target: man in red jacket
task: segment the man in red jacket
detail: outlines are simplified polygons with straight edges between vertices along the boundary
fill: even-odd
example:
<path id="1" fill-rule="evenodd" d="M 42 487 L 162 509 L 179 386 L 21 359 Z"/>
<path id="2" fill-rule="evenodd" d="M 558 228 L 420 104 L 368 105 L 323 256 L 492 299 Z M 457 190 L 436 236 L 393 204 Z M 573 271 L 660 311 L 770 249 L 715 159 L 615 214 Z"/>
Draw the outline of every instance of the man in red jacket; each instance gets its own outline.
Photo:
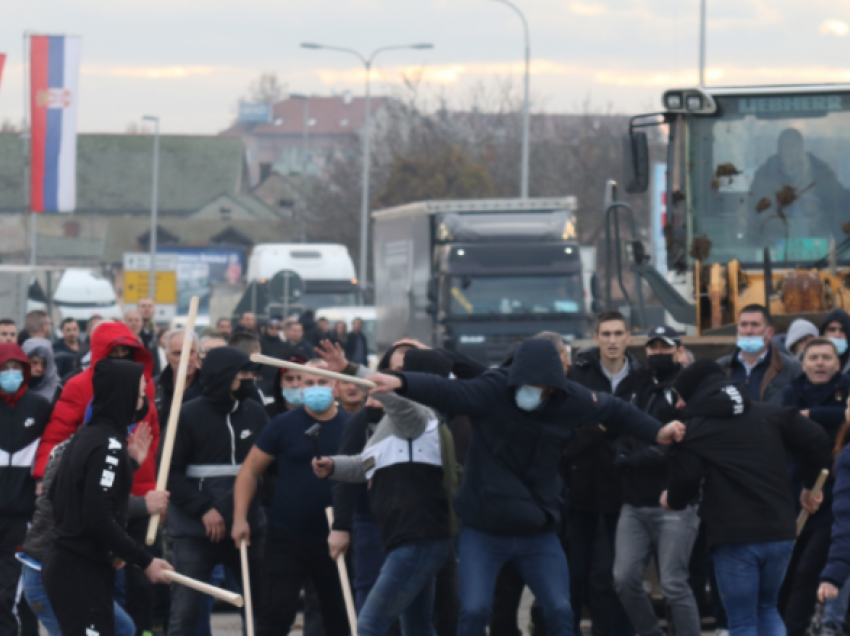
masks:
<path id="1" fill-rule="evenodd" d="M 91 362 L 89 368 L 71 379 L 66 383 L 42 437 L 37 453 L 33 474 L 36 479 L 41 479 L 53 448 L 73 435 L 86 419 L 86 413 L 93 398 L 92 374 L 97 362 L 105 358 L 123 358 L 143 364 L 146 383 L 146 392 L 150 406 L 148 415 L 142 420 L 149 423 L 153 438 L 147 458 L 139 470 L 135 474 L 131 493 L 142 498 L 149 492 L 156 489 L 156 461 L 160 436 L 160 429 L 155 405 L 155 387 L 152 379 L 153 359 L 140 341 L 125 324 L 113 322 L 104 322 L 97 325 L 91 337 Z M 126 610 L 135 623 L 138 634 L 152 629 L 153 586 L 141 570 L 137 568 L 126 568 Z M 128 534 L 140 543 L 144 543 L 148 522 L 147 516 L 130 520 L 127 528 Z"/>

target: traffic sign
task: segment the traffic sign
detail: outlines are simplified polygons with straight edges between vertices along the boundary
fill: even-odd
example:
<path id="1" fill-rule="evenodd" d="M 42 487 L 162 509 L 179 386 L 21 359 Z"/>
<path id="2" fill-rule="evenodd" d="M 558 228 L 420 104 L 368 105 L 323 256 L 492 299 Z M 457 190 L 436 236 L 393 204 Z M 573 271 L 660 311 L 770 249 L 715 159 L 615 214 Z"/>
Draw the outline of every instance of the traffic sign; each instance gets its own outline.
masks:
<path id="1" fill-rule="evenodd" d="M 125 271 L 124 278 L 124 302 L 129 303 L 137 303 L 142 299 L 150 296 L 150 271 Z M 157 271 L 155 285 L 155 304 L 161 305 L 177 304 L 177 275 L 175 271 Z"/>

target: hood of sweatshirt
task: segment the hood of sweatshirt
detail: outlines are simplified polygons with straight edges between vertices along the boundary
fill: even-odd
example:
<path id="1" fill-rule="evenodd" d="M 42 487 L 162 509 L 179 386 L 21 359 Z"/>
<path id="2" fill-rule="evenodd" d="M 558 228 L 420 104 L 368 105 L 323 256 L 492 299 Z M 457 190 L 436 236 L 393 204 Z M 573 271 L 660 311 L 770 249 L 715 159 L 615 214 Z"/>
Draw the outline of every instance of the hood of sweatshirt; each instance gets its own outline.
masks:
<path id="1" fill-rule="evenodd" d="M 19 362 L 23 365 L 24 383 L 26 387 L 31 375 L 31 369 L 29 359 L 27 355 L 21 347 L 15 343 L 0 343 L 0 366 L 11 360 Z"/>
<path id="2" fill-rule="evenodd" d="M 244 369 L 253 370 L 257 367 L 251 362 L 247 353 L 233 347 L 228 346 L 215 348 L 206 355 L 203 365 L 204 374 L 201 378 L 202 395 L 208 399 L 223 411 L 230 412 L 236 400 L 232 396 L 231 385 L 238 372 Z"/>
<path id="3" fill-rule="evenodd" d="M 827 326 L 832 322 L 838 321 L 842 326 L 849 341 L 850 339 L 850 315 L 844 310 L 839 308 L 833 310 L 826 314 L 820 328 L 820 334 L 824 335 Z M 850 348 L 840 356 L 842 370 L 845 367 L 850 359 Z"/>
<path id="4" fill-rule="evenodd" d="M 706 378 L 700 387 L 687 403 L 684 412 L 684 419 L 695 417 L 728 418 L 738 416 L 749 410 L 751 402 L 746 391 L 741 388 L 724 376 L 713 375 Z"/>
<path id="5" fill-rule="evenodd" d="M 31 387 L 34 392 L 45 397 L 48 401 L 52 402 L 57 389 L 60 384 L 60 379 L 56 369 L 53 349 L 51 343 L 45 339 L 37 339 L 28 339 L 22 346 L 24 353 L 28 356 L 36 355 L 45 361 L 45 371 L 37 386 Z"/>
<path id="6" fill-rule="evenodd" d="M 514 354 L 513 359 L 508 371 L 508 387 L 518 387 L 522 385 L 530 385 L 543 386 L 566 391 L 568 384 L 561 359 L 554 344 L 548 340 L 531 338 L 526 340 L 521 343 Z"/>
<path id="7" fill-rule="evenodd" d="M 132 361 L 107 358 L 98 362 L 95 366 L 92 380 L 93 386 L 92 417 L 88 425 L 93 426 L 101 425 L 109 426 L 125 436 L 137 409 L 140 380 L 144 372 L 144 365 Z"/>
<path id="8" fill-rule="evenodd" d="M 144 366 L 146 380 L 151 380 L 153 369 L 153 358 L 140 341 L 127 326 L 121 323 L 109 322 L 111 323 L 100 323 L 96 328 L 91 339 L 91 364 L 92 368 L 99 361 L 108 357 L 110 352 L 117 346 L 122 345 L 131 348 L 133 352 L 132 361 L 140 363 Z"/>

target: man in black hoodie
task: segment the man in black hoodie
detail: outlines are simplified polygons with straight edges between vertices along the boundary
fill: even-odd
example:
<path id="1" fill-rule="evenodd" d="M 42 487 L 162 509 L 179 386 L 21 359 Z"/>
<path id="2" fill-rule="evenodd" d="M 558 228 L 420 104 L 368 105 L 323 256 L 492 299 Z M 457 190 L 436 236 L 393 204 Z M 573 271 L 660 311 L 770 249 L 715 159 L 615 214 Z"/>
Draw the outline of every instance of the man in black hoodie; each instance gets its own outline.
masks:
<path id="1" fill-rule="evenodd" d="M 621 471 L 624 502 L 617 527 L 614 578 L 616 590 L 636 632 L 641 636 L 661 636 L 662 630 L 643 584 L 644 576 L 651 558 L 655 556 L 663 595 L 669 605 L 676 634 L 680 636 L 699 636 L 701 627 L 698 608 L 689 583 L 689 563 L 699 524 L 696 508 L 693 504 L 680 511 L 665 511 L 659 504 L 660 497 L 667 485 L 669 456 L 667 447 L 642 442 L 625 435 L 618 440 L 618 454 L 615 462 Z M 660 421 L 671 421 L 677 417 L 675 394 L 671 386 L 683 367 L 675 361 L 683 349 L 678 333 L 670 327 L 660 326 L 649 330 L 646 346 L 648 369 L 639 376 L 635 405 Z"/>
<path id="2" fill-rule="evenodd" d="M 825 316 L 822 324 L 820 330 L 821 335 L 831 340 L 835 346 L 839 356 L 841 372 L 845 374 L 850 372 L 850 350 L 848 347 L 848 337 L 850 337 L 850 315 L 843 309 L 838 308 L 831 311 Z"/>
<path id="3" fill-rule="evenodd" d="M 447 380 L 429 374 L 403 373 L 395 377 L 377 373 L 369 378 L 377 383 L 376 391 L 394 391 L 441 412 L 468 414 L 474 431 L 466 459 L 463 481 L 455 498 L 455 509 L 464 525 L 460 533 L 458 562 L 461 605 L 458 636 L 484 636 L 488 624 L 496 578 L 504 563 L 514 563 L 542 607 L 549 636 L 573 636 L 573 616 L 569 599 L 569 569 L 557 535 L 561 522 L 562 483 L 558 469 L 564 448 L 571 441 L 578 427 L 603 425 L 613 433 L 628 434 L 647 442 L 669 443 L 684 436 L 684 426 L 677 422 L 664 426 L 627 403 L 604 394 L 592 392 L 565 378 L 562 361 L 552 341 L 531 338 L 520 345 L 510 366 L 488 371 L 476 379 L 462 382 Z"/>
<path id="4" fill-rule="evenodd" d="M 575 628 L 578 633 L 583 604 L 589 604 L 597 635 L 611 631 L 618 636 L 627 636 L 632 630 L 627 616 L 614 588 L 613 576 L 616 527 L 622 505 L 622 491 L 619 471 L 614 462 L 617 452 L 616 443 L 602 426 L 589 426 L 577 431 L 574 439 L 565 452 L 570 505 L 569 541 L 570 549 L 570 571 L 572 579 L 571 599 L 575 614 Z M 626 350 L 631 337 L 625 318 L 619 311 L 606 311 L 597 315 L 594 339 L 598 346 L 576 355 L 566 377 L 590 390 L 609 394 L 634 404 L 638 379 L 645 372 L 640 362 Z M 594 548 L 600 522 L 604 525 L 608 545 Z M 591 592 L 591 579 L 596 583 Z"/>
<path id="5" fill-rule="evenodd" d="M 106 359 L 97 363 L 93 376 L 92 419 L 76 433 L 64 453 L 63 460 L 48 494 L 53 504 L 55 519 L 54 542 L 43 563 L 42 576 L 44 586 L 64 636 L 110 636 L 115 633 L 113 589 L 114 585 L 114 568 L 125 565 L 141 567 L 153 583 L 169 583 L 162 571 L 174 569 L 163 560 L 153 558 L 127 534 L 125 529 L 133 472 L 126 445 L 129 425 L 143 420 L 149 407 L 145 392 L 144 366 L 127 360 Z"/>
<path id="6" fill-rule="evenodd" d="M 751 402 L 747 391 L 726 378 L 722 367 L 709 360 L 700 360 L 682 372 L 673 384 L 688 427 L 687 437 L 672 450 L 669 489 L 662 495 L 661 504 L 668 509 L 683 510 L 702 494 L 699 514 L 706 523 L 709 545 L 713 552 L 717 580 L 732 636 L 756 634 L 785 634 L 785 627 L 777 610 L 778 596 L 792 552 L 796 531 L 794 500 L 788 482 L 788 452 L 796 454 L 800 461 L 804 488 L 800 502 L 809 510 L 815 509 L 820 502 L 812 497 L 810 491 L 821 470 L 831 465 L 831 444 L 823 429 L 796 411 L 771 404 Z"/>
<path id="7" fill-rule="evenodd" d="M 255 368 L 247 354 L 231 347 L 220 347 L 209 352 L 204 361 L 204 374 L 202 378 L 202 395 L 182 406 L 174 445 L 168 488 L 171 494 L 168 516 L 168 531 L 174 540 L 173 559 L 177 571 L 198 580 L 207 581 L 216 564 L 223 564 L 241 580 L 240 552 L 228 538 L 233 524 L 233 491 L 236 475 L 267 420 L 264 408 L 250 397 L 255 390 L 253 375 Z M 264 587 L 262 576 L 262 551 L 265 520 L 256 498 L 250 505 L 248 517 L 255 532 L 249 555 L 253 605 L 258 635 L 265 634 L 267 625 Z M 193 636 L 201 608 L 202 594 L 183 586 L 174 586 L 171 595 L 170 636 Z"/>

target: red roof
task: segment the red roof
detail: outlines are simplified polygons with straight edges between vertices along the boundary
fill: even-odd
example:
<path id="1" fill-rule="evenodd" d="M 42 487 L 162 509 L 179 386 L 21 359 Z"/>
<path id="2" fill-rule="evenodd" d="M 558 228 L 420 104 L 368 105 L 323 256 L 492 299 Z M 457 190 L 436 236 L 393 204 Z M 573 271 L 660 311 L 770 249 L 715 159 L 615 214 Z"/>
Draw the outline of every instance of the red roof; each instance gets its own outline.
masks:
<path id="1" fill-rule="evenodd" d="M 329 97 L 311 97 L 308 100 L 309 121 L 313 123 L 309 128 L 309 135 L 326 135 L 355 134 L 363 125 L 365 118 L 365 98 L 337 96 Z M 273 105 L 273 122 L 254 125 L 238 122 L 221 134 L 284 135 L 302 135 L 304 130 L 305 100 L 298 98 L 290 98 Z M 371 97 L 371 111 L 373 115 L 386 104 L 388 98 L 380 97 Z"/>

